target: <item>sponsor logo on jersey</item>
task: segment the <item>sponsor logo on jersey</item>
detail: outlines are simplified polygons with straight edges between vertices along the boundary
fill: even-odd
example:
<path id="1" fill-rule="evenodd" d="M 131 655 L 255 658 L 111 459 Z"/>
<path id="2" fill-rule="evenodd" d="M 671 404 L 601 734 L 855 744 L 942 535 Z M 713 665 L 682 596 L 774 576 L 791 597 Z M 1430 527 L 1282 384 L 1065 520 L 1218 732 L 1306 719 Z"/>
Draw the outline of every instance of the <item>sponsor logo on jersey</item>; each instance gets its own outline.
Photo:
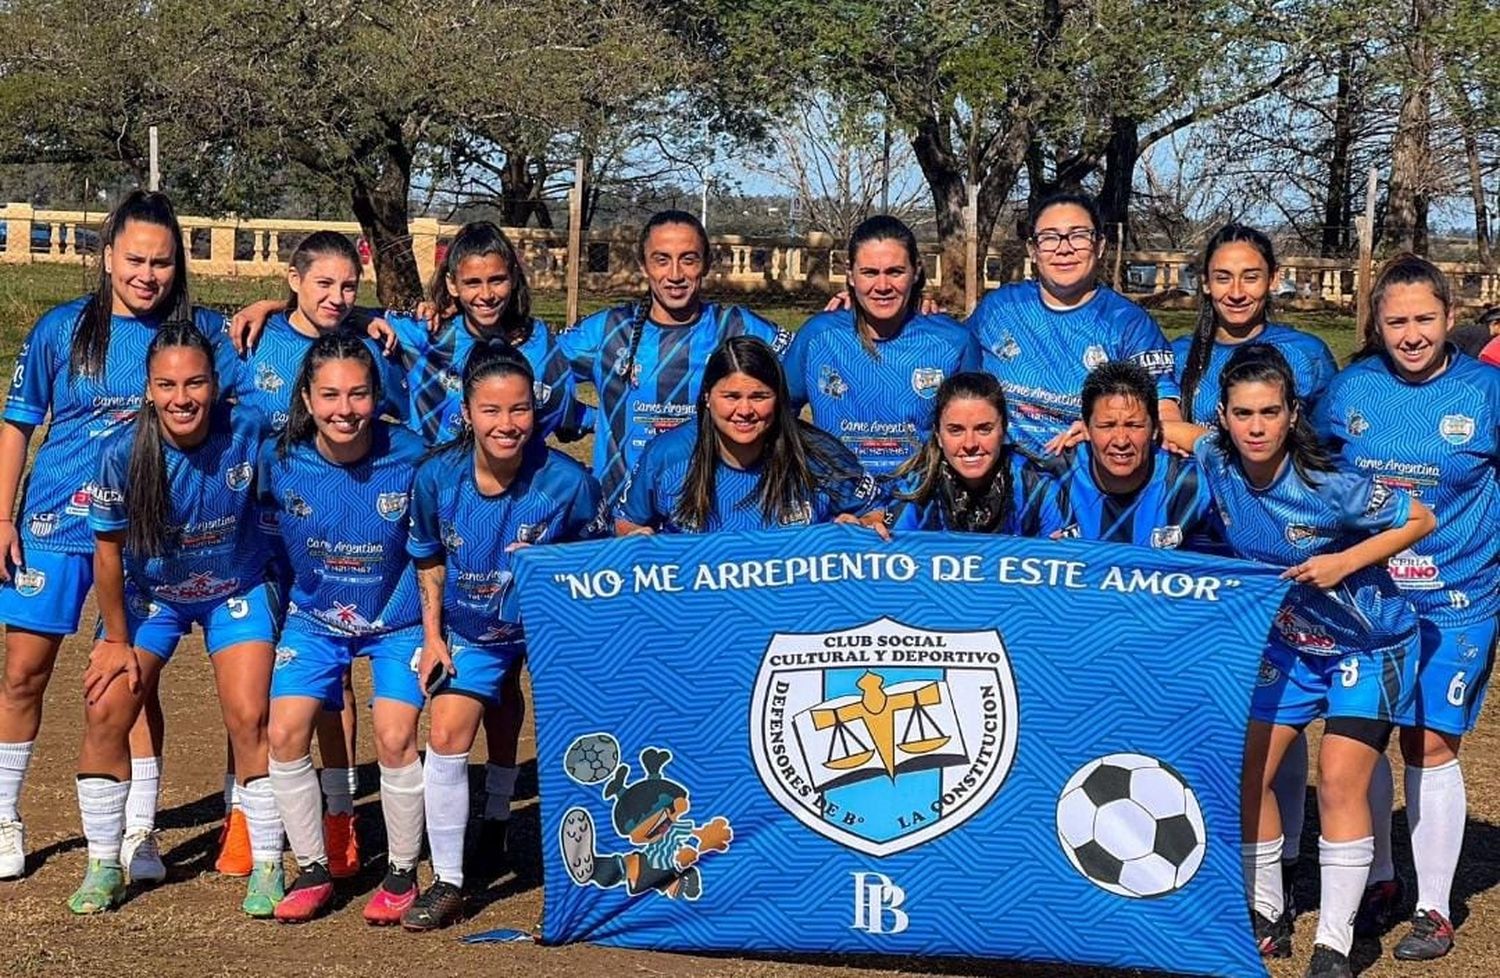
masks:
<path id="1" fill-rule="evenodd" d="M 1181 547 L 1183 540 L 1183 533 L 1181 525 L 1169 525 L 1167 526 L 1153 528 L 1150 537 L 1150 544 L 1153 548 L 1164 549 L 1173 549 Z"/>
<path id="2" fill-rule="evenodd" d="M 45 512 L 30 515 L 28 522 L 28 529 L 33 536 L 39 539 L 47 538 L 56 530 L 58 523 L 58 518 L 55 513 Z"/>
<path id="3" fill-rule="evenodd" d="M 286 382 L 269 364 L 263 362 L 258 364 L 254 384 L 257 389 L 265 393 L 274 394 L 283 389 Z"/>
<path id="4" fill-rule="evenodd" d="M 376 498 L 376 512 L 384 519 L 391 522 L 397 521 L 405 514 L 408 503 L 408 494 L 404 492 L 382 492 Z"/>
<path id="5" fill-rule="evenodd" d="M 1418 590 L 1435 590 L 1443 587 L 1440 569 L 1432 557 L 1415 553 L 1410 548 L 1389 559 L 1387 569 L 1395 583 L 1403 589 Z"/>
<path id="6" fill-rule="evenodd" d="M 275 649 L 274 658 L 274 669 L 279 669 L 288 665 L 295 660 L 298 654 L 297 650 L 289 646 L 283 645 L 277 645 Z"/>
<path id="7" fill-rule="evenodd" d="M 935 397 L 938 389 L 944 378 L 944 374 L 941 368 L 919 367 L 913 370 L 911 381 L 912 388 L 916 394 L 924 399 L 931 399 Z"/>
<path id="8" fill-rule="evenodd" d="M 1444 440 L 1453 445 L 1463 445 L 1471 440 L 1476 430 L 1475 420 L 1468 416 L 1460 414 L 1445 415 L 1440 421 L 1439 433 Z"/>
<path id="9" fill-rule="evenodd" d="M 14 580 L 17 593 L 24 597 L 31 597 L 37 595 L 44 589 L 46 582 L 46 573 L 40 570 L 28 568 L 18 568 L 14 576 Z"/>
<path id="10" fill-rule="evenodd" d="M 523 524 L 518 526 L 516 532 L 516 538 L 518 542 L 531 544 L 540 542 L 549 529 L 549 523 L 545 521 L 533 524 Z"/>
<path id="11" fill-rule="evenodd" d="M 250 485 L 253 474 L 253 467 L 248 461 L 232 466 L 226 473 L 226 483 L 230 489 L 237 492 L 244 491 Z"/>
<path id="12" fill-rule="evenodd" d="M 1327 535 L 1319 528 L 1303 524 L 1293 524 L 1287 525 L 1284 534 L 1287 542 L 1299 548 L 1306 548 L 1314 545 Z"/>
<path id="13" fill-rule="evenodd" d="M 1366 418 L 1357 410 L 1352 409 L 1347 413 L 1346 420 L 1346 428 L 1350 434 L 1356 437 L 1361 436 L 1369 430 L 1370 425 Z"/>
<path id="14" fill-rule="evenodd" d="M 1391 499 L 1396 490 L 1383 483 L 1377 481 L 1372 484 L 1371 494 L 1365 509 L 1365 516 L 1373 516 L 1379 513 Z"/>
<path id="15" fill-rule="evenodd" d="M 1015 680 L 1000 632 L 918 629 L 885 617 L 862 625 L 825 633 L 774 635 L 762 657 L 751 703 L 749 728 L 752 757 L 763 786 L 780 807 L 813 833 L 877 858 L 911 849 L 957 828 L 991 803 L 1015 759 L 1018 712 Z M 906 679 L 912 668 L 923 669 L 926 678 Z"/>
<path id="16" fill-rule="evenodd" d="M 1050 534 L 1053 539 L 1078 539 L 1082 537 L 1081 527 L 1078 523 L 1074 522 Z"/>
<path id="17" fill-rule="evenodd" d="M 73 492 L 64 510 L 67 515 L 85 516 L 89 514 L 94 494 L 98 487 L 96 483 L 89 481 Z"/>
<path id="18" fill-rule="evenodd" d="M 1006 332 L 991 346 L 991 352 L 999 359 L 1008 361 L 1020 355 L 1021 349 L 1011 332 Z"/>
<path id="19" fill-rule="evenodd" d="M 1108 361 L 1108 355 L 1102 346 L 1098 345 L 1090 345 L 1083 354 L 1082 361 L 1085 367 L 1089 370 L 1095 369 Z"/>
<path id="20" fill-rule="evenodd" d="M 445 549 L 449 551 L 455 551 L 464 546 L 465 541 L 452 524 L 443 527 L 441 539 Z"/>
<path id="21" fill-rule="evenodd" d="M 822 365 L 819 372 L 818 389 L 825 395 L 834 399 L 842 398 L 849 390 L 849 386 L 836 369 L 828 365 Z"/>
<path id="22" fill-rule="evenodd" d="M 1175 360 L 1171 350 L 1147 350 L 1130 358 L 1131 360 L 1154 375 L 1168 375 L 1173 372 L 1175 365 Z"/>
<path id="23" fill-rule="evenodd" d="M 781 515 L 778 519 L 779 526 L 796 526 L 809 525 L 812 520 L 812 507 L 809 502 L 803 501 L 792 506 L 789 511 Z"/>
<path id="24" fill-rule="evenodd" d="M 286 490 L 284 501 L 285 510 L 291 515 L 300 518 L 306 518 L 312 515 L 313 511 L 308 502 L 293 490 Z"/>
<path id="25" fill-rule="evenodd" d="M 191 603 L 216 599 L 234 593 L 239 587 L 239 578 L 221 579 L 215 577 L 211 571 L 194 572 L 185 580 L 175 584 L 158 585 L 154 592 L 165 600 L 183 603 Z"/>
<path id="26" fill-rule="evenodd" d="M 1338 653 L 1337 644 L 1322 626 L 1307 620 L 1288 607 L 1283 606 L 1274 619 L 1274 626 L 1287 644 L 1294 649 L 1316 655 L 1332 655 Z"/>

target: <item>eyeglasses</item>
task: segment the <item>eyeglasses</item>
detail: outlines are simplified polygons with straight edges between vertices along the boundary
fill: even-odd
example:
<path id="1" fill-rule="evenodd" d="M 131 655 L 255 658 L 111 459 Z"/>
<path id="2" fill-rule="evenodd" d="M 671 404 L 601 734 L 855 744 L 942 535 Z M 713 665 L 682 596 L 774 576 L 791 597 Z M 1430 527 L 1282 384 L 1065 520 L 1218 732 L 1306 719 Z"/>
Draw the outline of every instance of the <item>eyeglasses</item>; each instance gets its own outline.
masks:
<path id="1" fill-rule="evenodd" d="M 1065 233 L 1051 230 L 1042 231 L 1033 235 L 1031 240 L 1040 252 L 1048 253 L 1057 251 L 1065 239 L 1073 250 L 1089 250 L 1098 238 L 1098 232 L 1092 229 L 1075 228 Z"/>

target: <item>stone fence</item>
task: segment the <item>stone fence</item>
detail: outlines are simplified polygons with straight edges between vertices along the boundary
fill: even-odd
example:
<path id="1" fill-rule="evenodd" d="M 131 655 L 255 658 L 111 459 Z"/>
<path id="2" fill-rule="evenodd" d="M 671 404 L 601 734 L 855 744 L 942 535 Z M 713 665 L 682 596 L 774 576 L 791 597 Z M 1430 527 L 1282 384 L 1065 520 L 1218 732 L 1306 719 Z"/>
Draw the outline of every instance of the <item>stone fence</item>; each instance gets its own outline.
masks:
<path id="1" fill-rule="evenodd" d="M 719 291 L 768 292 L 828 292 L 844 287 L 844 248 L 825 234 L 813 233 L 797 238 L 767 238 L 712 234 L 714 255 L 707 285 Z M 304 236 L 317 230 L 333 230 L 359 240 L 362 231 L 357 223 L 181 216 L 192 274 L 225 277 L 270 277 L 283 275 L 290 253 Z M 0 204 L 0 264 L 83 263 L 98 251 L 98 229 L 104 213 L 39 209 L 23 203 Z M 1282 258 L 1276 294 L 1283 306 L 1353 306 L 1355 267 L 1352 261 L 1292 256 Z M 1194 253 L 1174 251 L 1126 251 L 1118 265 L 1118 288 L 1164 302 L 1189 298 L 1198 287 Z M 584 232 L 580 286 L 590 292 L 638 291 L 642 284 L 632 233 L 617 230 Z M 506 230 L 520 252 L 534 288 L 564 289 L 567 258 L 566 230 L 511 228 Z M 1468 307 L 1500 304 L 1500 272 L 1475 263 L 1438 263 L 1452 279 L 1461 302 Z M 425 282 L 459 226 L 418 217 L 410 222 L 412 249 Z M 1030 275 L 1030 262 L 1017 247 L 990 252 L 982 263 L 985 290 Z M 941 287 L 945 272 L 943 256 L 930 244 L 923 246 L 929 283 Z M 1115 275 L 1116 263 L 1106 256 L 1106 275 Z"/>

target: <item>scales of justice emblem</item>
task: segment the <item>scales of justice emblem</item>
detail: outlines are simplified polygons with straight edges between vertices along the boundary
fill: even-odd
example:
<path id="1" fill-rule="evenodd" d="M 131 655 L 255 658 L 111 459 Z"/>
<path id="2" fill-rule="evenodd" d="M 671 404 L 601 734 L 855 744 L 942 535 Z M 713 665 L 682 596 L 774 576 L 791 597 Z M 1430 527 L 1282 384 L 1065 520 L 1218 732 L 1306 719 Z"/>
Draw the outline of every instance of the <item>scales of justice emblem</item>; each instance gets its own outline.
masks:
<path id="1" fill-rule="evenodd" d="M 1015 758 L 1017 706 L 1015 682 L 1001 636 L 995 631 L 944 631 L 916 628 L 885 617 L 841 632 L 776 634 L 763 656 L 751 708 L 751 744 L 757 771 L 768 792 L 785 810 L 818 834 L 870 855 L 885 856 L 917 846 L 957 827 L 984 807 L 1000 788 Z"/>

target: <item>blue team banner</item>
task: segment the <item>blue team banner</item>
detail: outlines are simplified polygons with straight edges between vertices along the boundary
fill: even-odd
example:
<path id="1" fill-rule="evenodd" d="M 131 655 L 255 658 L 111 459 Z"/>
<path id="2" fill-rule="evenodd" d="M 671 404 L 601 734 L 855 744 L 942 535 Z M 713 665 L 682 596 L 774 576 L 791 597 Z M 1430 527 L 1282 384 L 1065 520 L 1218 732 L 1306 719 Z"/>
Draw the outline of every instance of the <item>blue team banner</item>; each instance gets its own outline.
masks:
<path id="1" fill-rule="evenodd" d="M 528 550 L 517 564 L 533 681 L 545 875 L 542 940 L 682 951 L 955 955 L 1248 977 L 1266 974 L 1251 937 L 1239 856 L 1238 787 L 1248 706 L 1265 638 L 1286 587 L 1271 568 L 1234 561 L 1104 544 L 912 533 L 885 544 L 867 530 L 832 525 L 801 532 L 643 537 Z"/>

